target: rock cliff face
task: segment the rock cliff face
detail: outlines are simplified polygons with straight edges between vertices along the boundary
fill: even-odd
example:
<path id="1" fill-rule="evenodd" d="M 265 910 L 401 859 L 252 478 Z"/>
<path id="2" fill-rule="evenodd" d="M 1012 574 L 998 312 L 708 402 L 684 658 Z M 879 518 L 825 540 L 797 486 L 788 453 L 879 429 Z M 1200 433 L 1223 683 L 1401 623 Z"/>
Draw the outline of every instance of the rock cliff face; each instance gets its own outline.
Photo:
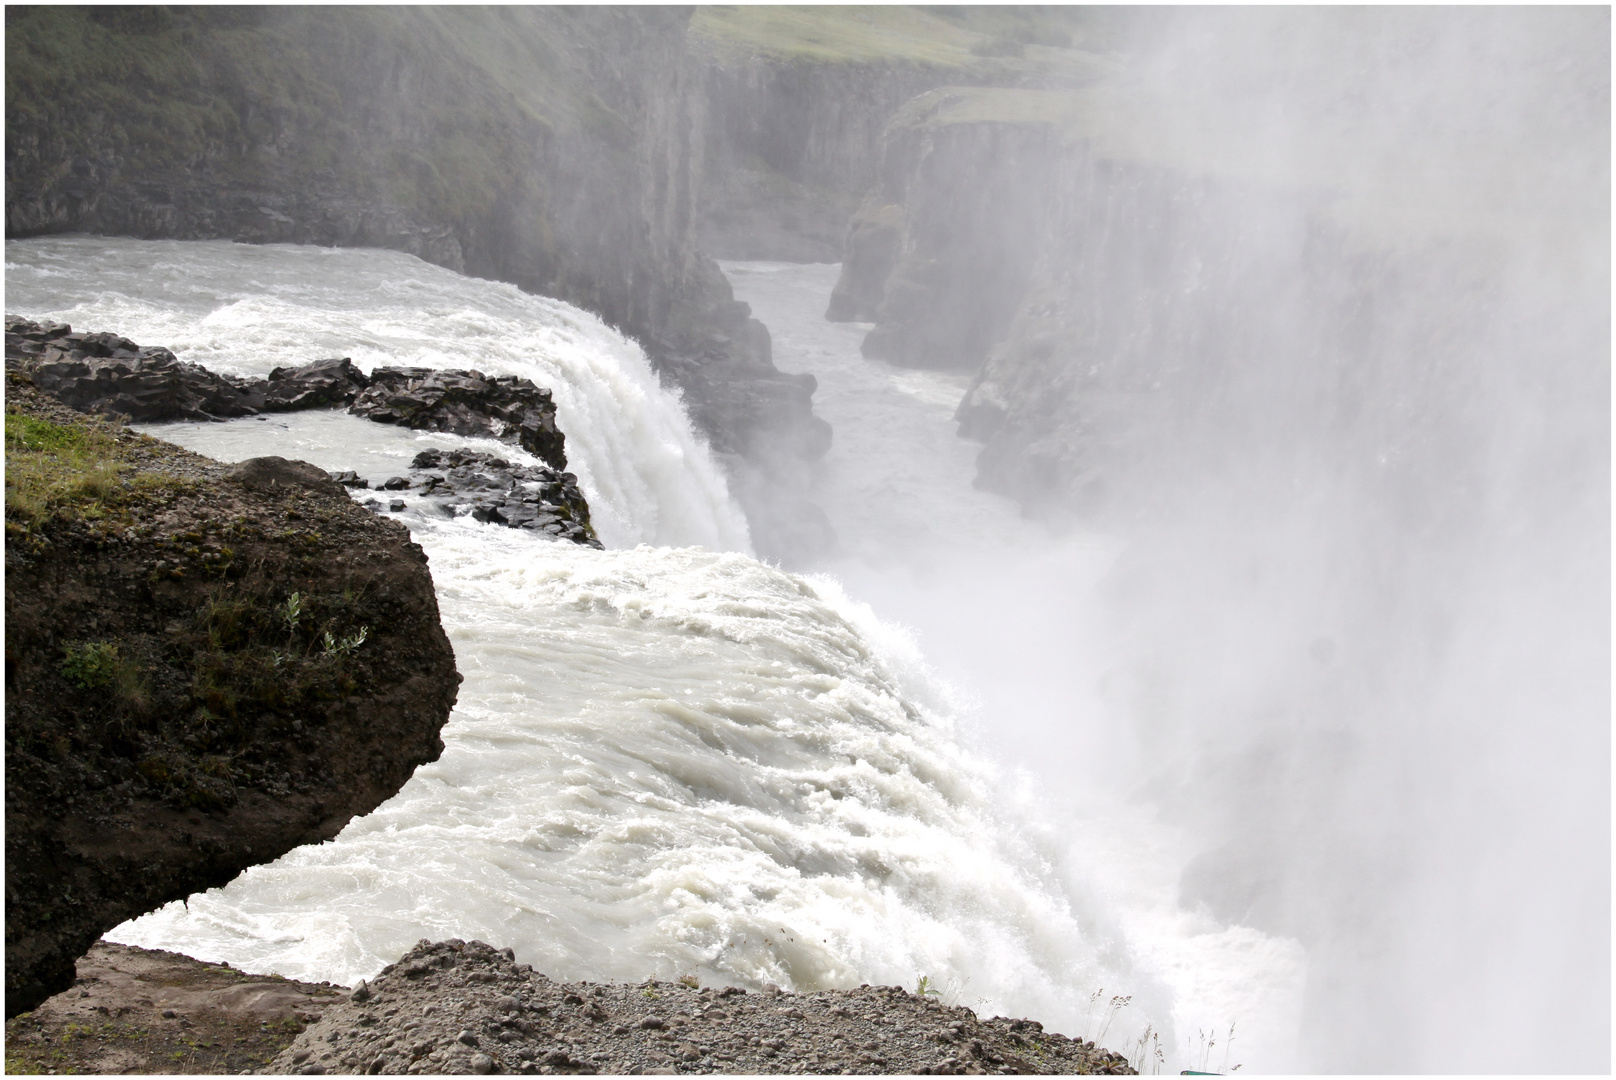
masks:
<path id="1" fill-rule="evenodd" d="M 840 262 L 848 221 L 877 176 L 882 131 L 907 100 L 935 87 L 964 80 L 971 73 L 955 68 L 893 62 L 803 62 L 768 54 L 742 54 L 709 44 L 701 78 L 707 125 L 704 177 L 698 235 L 701 249 L 717 258 L 820 262 Z"/>
<path id="2" fill-rule="evenodd" d="M 1002 338 L 1022 300 L 1041 236 L 1050 189 L 1047 176 L 1066 95 L 1043 91 L 946 88 L 924 94 L 904 106 L 886 130 L 879 178 L 849 224 L 842 272 L 826 315 L 833 321 L 875 321 L 862 346 L 863 355 L 913 367 L 975 371 L 993 343 Z"/>
<path id="3" fill-rule="evenodd" d="M 7 14 L 7 237 L 79 230 L 142 237 L 386 247 L 580 305 L 640 340 L 663 376 L 680 386 L 709 439 L 735 445 L 750 467 L 772 476 L 778 459 L 795 462 L 825 445 L 828 428 L 812 416 L 811 390 L 780 376 L 769 360 L 767 332 L 733 296 L 715 265 L 695 248 L 695 227 L 704 126 L 685 43 L 688 9 L 548 8 L 485 9 L 271 8 L 15 9 Z"/>
<path id="4" fill-rule="evenodd" d="M 945 86 L 1060 86 L 1083 83 L 1092 77 L 1093 56 L 1070 48 L 1096 20 L 1072 8 L 863 8 L 700 8 L 690 31 L 700 74 L 695 86 L 705 124 L 704 161 L 697 236 L 700 248 L 716 258 L 842 262 L 849 219 L 881 175 L 882 135 L 893 118 L 915 96 Z"/>
<path id="5" fill-rule="evenodd" d="M 243 869 L 331 835 L 396 792 L 418 765 L 436 759 L 460 678 L 438 612 L 425 556 L 402 526 L 357 507 L 327 474 L 303 463 L 263 457 L 231 468 L 78 414 L 38 394 L 22 375 L 8 375 L 6 550 L 6 1013 L 15 1015 L 72 984 L 75 960 L 110 927 L 176 898 L 226 883 Z"/>

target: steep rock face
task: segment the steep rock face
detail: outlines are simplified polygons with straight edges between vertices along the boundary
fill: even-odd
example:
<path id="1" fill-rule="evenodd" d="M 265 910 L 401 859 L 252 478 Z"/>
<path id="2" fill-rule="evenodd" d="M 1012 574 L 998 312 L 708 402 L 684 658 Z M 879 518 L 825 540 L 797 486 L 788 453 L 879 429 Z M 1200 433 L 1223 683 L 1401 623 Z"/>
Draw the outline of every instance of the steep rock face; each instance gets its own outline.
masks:
<path id="1" fill-rule="evenodd" d="M 1007 329 L 1020 304 L 1038 248 L 1050 190 L 1045 178 L 1053 159 L 1059 121 L 1069 98 L 1060 92 L 947 88 L 926 93 L 905 105 L 886 130 L 880 176 L 849 224 L 842 272 L 826 314 L 833 321 L 875 321 L 861 346 L 864 355 L 904 366 L 974 371 Z"/>
<path id="2" fill-rule="evenodd" d="M 358 508 L 324 472 L 303 463 L 263 457 L 230 468 L 126 430 L 92 421 L 38 394 L 22 376 L 8 376 L 6 563 L 6 1013 L 24 1011 L 73 982 L 74 962 L 106 929 L 169 901 L 225 883 L 245 868 L 331 835 L 396 792 L 418 765 L 436 759 L 459 681 L 423 553 L 403 527 Z"/>
<path id="3" fill-rule="evenodd" d="M 882 132 L 893 115 L 911 98 L 937 86 L 957 82 L 968 73 L 952 68 L 892 62 L 806 63 L 772 55 L 737 55 L 714 47 L 702 73 L 707 122 L 705 177 L 698 233 L 701 249 L 717 258 L 826 262 L 840 261 L 848 220 L 877 176 Z"/>
<path id="4" fill-rule="evenodd" d="M 619 325 L 640 330 L 663 322 L 687 280 L 692 147 L 680 115 L 685 13 L 671 9 L 624 11 L 552 8 L 479 12 L 285 9 L 126 9 L 16 12 L 8 18 L 7 236 L 76 230 L 148 237 L 209 238 L 396 248 L 446 266 L 570 300 Z M 536 62 L 548 70 L 522 81 Z"/>
<path id="5" fill-rule="evenodd" d="M 763 329 L 733 297 L 716 266 L 694 246 L 704 124 L 685 44 L 686 8 L 14 9 L 7 16 L 7 237 L 80 230 L 141 237 L 386 247 L 583 306 L 642 342 L 661 375 L 680 387 L 708 438 L 724 443 L 732 432 L 710 425 L 734 419 L 749 432 L 739 443 L 764 445 L 747 464 L 773 476 L 774 462 L 824 442 L 807 394 L 780 392 Z"/>
<path id="6" fill-rule="evenodd" d="M 699 9 L 691 25 L 692 53 L 701 71 L 695 86 L 705 124 L 703 183 L 699 205 L 698 238 L 700 249 L 718 258 L 841 262 L 849 219 L 879 175 L 883 130 L 904 104 L 920 94 L 944 86 L 1061 86 L 1082 84 L 1092 76 L 1095 57 L 1071 46 L 1102 36 L 1099 20 L 1076 8 L 893 8 L 710 7 Z"/>

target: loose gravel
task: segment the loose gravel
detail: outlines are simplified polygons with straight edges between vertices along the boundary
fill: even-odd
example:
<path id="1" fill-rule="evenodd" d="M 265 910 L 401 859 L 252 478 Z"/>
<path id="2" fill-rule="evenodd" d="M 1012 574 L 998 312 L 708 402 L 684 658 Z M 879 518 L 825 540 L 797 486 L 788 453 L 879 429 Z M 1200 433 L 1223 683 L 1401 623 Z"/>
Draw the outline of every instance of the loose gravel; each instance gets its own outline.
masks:
<path id="1" fill-rule="evenodd" d="M 422 942 L 368 984 L 358 986 L 284 1050 L 266 1071 L 285 1074 L 356 1073 L 460 1074 L 504 1072 L 534 1074 L 620 1073 L 861 1074 L 1132 1074 L 1121 1055 L 1045 1030 L 1035 1021 L 1002 1018 L 980 1020 L 970 1011 L 888 986 L 796 994 L 651 981 L 636 985 L 555 982 L 515 961 L 511 951 L 455 939 L 436 943 Z"/>

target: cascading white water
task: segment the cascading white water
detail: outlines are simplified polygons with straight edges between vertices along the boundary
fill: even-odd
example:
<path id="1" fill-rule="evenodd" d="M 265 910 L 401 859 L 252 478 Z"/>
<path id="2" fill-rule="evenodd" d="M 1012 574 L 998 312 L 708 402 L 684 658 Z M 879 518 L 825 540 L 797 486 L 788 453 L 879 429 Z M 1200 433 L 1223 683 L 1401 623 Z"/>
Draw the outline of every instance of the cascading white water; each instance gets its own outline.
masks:
<path id="1" fill-rule="evenodd" d="M 164 344 L 185 359 L 222 373 L 264 375 L 274 367 L 343 354 L 367 371 L 378 364 L 469 369 L 528 377 L 554 393 L 570 465 L 589 501 L 594 526 L 609 547 L 648 543 L 750 550 L 744 518 L 729 499 L 724 478 L 648 368 L 638 346 L 571 304 L 523 293 L 514 286 L 456 275 L 402 254 L 280 245 L 66 238 L 8 244 L 7 300 L 13 309 L 50 314 L 86 328 L 110 328 L 142 344 Z M 525 460 L 521 451 L 501 446 L 507 457 Z"/>
<path id="2" fill-rule="evenodd" d="M 928 582 L 989 617 L 1013 619 L 1014 605 L 993 609 L 992 591 L 1092 581 L 1110 556 L 1103 540 L 1072 551 L 1044 547 L 991 497 L 970 493 L 964 466 L 932 468 L 947 388 L 898 374 L 894 384 L 922 407 L 919 419 L 894 399 L 883 418 L 922 443 L 907 457 L 865 462 L 867 487 L 847 500 L 880 532 L 874 501 L 907 508 L 898 517 L 935 535 L 909 546 L 911 584 L 882 593 L 875 549 L 836 568 L 849 581 L 790 575 L 747 557 L 744 525 L 674 398 L 660 389 L 637 348 L 576 309 L 383 252 L 70 238 L 7 244 L 8 311 L 122 333 L 223 371 L 254 372 L 324 356 L 524 374 L 555 390 L 570 455 L 610 551 L 597 551 L 410 509 L 403 515 L 430 557 L 443 618 L 465 678 L 440 762 L 421 768 L 397 796 L 329 841 L 248 871 L 233 883 L 119 927 L 113 938 L 269 971 L 346 982 L 370 975 L 420 937 L 476 937 L 502 944 L 554 977 L 623 979 L 690 974 L 713 981 L 802 988 L 931 980 L 980 1012 L 1032 1016 L 1067 1034 L 1097 1036 L 1109 1009 L 1091 994 L 1134 996 L 1105 1039 L 1123 1049 L 1146 1023 L 1181 1032 L 1242 1020 L 1240 1061 L 1282 1067 L 1301 969 L 1294 944 L 1176 910 L 1172 903 L 1173 837 L 1083 791 L 1044 795 L 1034 781 L 999 775 L 955 718 L 974 714 L 929 668 L 913 637 L 847 594 L 898 604 Z M 161 435 L 226 460 L 274 452 L 376 477 L 398 472 L 422 446 L 509 446 L 404 430 L 328 412 L 153 427 Z M 999 542 L 1027 554 L 989 582 L 956 576 Z M 802 268 L 798 305 L 822 305 L 821 268 Z M 1052 632 L 1048 646 L 1018 662 L 1043 663 L 1076 641 Z M 1012 662 L 1001 685 L 966 687 L 996 705 L 1017 671 Z M 1044 632 L 1032 622 L 1005 635 L 1007 653 Z M 826 400 L 861 395 L 825 379 Z M 924 627 L 924 603 L 899 612 Z M 856 421 L 837 437 L 857 448 Z M 861 527 L 843 526 L 855 552 Z"/>
<path id="3" fill-rule="evenodd" d="M 816 568 L 844 582 L 849 592 L 911 628 L 923 654 L 949 681 L 960 704 L 963 726 L 985 752 L 1019 775 L 1027 814 L 1058 828 L 1069 864 L 1082 868 L 1075 886 L 1113 919 L 1109 929 L 1130 956 L 1134 973 L 1124 984 L 1105 984 L 1105 1000 L 1121 985 L 1135 997 L 1132 1017 L 1117 1020 L 1131 1040 L 1150 1022 L 1163 1035 L 1167 1068 L 1233 1066 L 1274 1072 L 1294 1068 L 1306 970 L 1302 945 L 1291 939 L 1221 921 L 1180 899 L 1180 873 L 1196 852 L 1194 838 L 1162 825 L 1147 807 L 1160 763 L 1141 747 L 1106 689 L 1130 660 L 1112 639 L 1107 607 L 1097 596 L 1123 546 L 1116 538 L 1082 534 L 1057 537 L 1022 516 L 1011 499 L 972 488 L 978 446 L 957 437 L 953 415 L 969 377 L 900 367 L 861 357 L 858 345 L 868 325 L 828 323 L 822 313 L 839 271 L 837 266 L 738 262 L 723 264 L 736 292 L 773 331 L 777 366 L 817 376 L 816 410 L 837 432 L 816 491 L 841 539 L 841 552 Z"/>

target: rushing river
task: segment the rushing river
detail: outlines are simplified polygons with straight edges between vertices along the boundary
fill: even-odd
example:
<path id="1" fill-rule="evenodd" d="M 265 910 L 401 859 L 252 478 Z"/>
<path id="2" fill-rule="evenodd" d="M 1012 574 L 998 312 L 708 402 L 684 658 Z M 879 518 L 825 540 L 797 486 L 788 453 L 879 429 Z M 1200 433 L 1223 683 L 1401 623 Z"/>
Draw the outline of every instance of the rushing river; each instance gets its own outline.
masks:
<path id="1" fill-rule="evenodd" d="M 841 536 L 842 554 L 802 576 L 757 561 L 721 471 L 637 346 L 579 309 L 388 252 L 70 237 L 7 243 L 7 311 L 122 334 L 223 372 L 254 373 L 328 356 L 526 376 L 554 391 L 571 461 L 607 551 L 406 509 L 402 516 L 429 555 L 443 619 L 465 679 L 439 762 L 421 768 L 400 793 L 329 842 L 297 850 L 229 884 L 120 926 L 110 938 L 287 975 L 349 983 L 370 975 L 420 938 L 483 938 L 556 978 L 639 979 L 651 976 L 802 989 L 929 980 L 947 997 L 985 1014 L 1025 1015 L 1135 1055 L 1147 1024 L 1162 1035 L 1163 1067 L 1285 1068 L 1291 1063 L 1304 974 L 1300 946 L 1177 905 L 1184 842 L 1126 799 L 1137 763 L 1090 696 L 1104 655 L 1082 600 L 1107 571 L 1116 545 L 1102 537 L 1052 540 L 1020 520 L 1010 502 L 971 489 L 973 447 L 954 438 L 950 415 L 963 387 L 957 377 L 902 371 L 858 358 L 859 328 L 822 322 L 834 266 L 729 265 L 738 292 L 773 329 L 779 366 L 819 376 L 818 409 L 837 429 L 817 493 Z M 399 430 L 332 411 L 147 429 L 223 461 L 274 453 L 382 480 L 424 447 L 475 446 L 521 460 L 521 451 L 487 441 Z"/>

